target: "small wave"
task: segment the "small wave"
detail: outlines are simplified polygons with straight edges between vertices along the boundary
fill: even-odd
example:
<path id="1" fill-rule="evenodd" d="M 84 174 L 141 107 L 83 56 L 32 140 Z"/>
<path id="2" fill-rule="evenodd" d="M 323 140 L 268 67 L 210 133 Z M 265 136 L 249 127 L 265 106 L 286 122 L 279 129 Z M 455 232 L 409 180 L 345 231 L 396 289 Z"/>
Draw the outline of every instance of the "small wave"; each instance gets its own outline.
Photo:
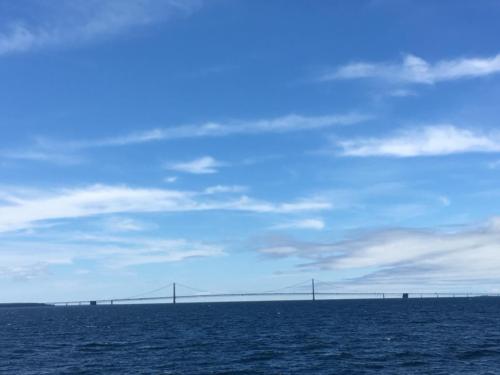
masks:
<path id="1" fill-rule="evenodd" d="M 413 367 L 424 366 L 428 364 L 427 362 L 419 361 L 409 361 L 401 363 L 402 368 L 403 367 Z"/>
<path id="2" fill-rule="evenodd" d="M 95 351 L 106 350 L 111 350 L 126 347 L 132 345 L 133 345 L 133 343 L 127 342 L 123 342 L 119 341 L 121 342 L 90 342 L 79 345 L 78 344 L 77 350 L 84 351 L 90 351 L 97 350 Z"/>
<path id="3" fill-rule="evenodd" d="M 481 358 L 483 357 L 500 356 L 500 351 L 494 350 L 474 350 L 470 351 L 467 351 L 457 354 L 457 359 L 468 360 Z"/>
<path id="4" fill-rule="evenodd" d="M 277 358 L 282 356 L 282 353 L 275 351 L 269 350 L 271 351 L 265 351 L 253 353 L 245 357 L 240 361 L 242 362 L 246 362 L 265 361 L 274 360 Z"/>

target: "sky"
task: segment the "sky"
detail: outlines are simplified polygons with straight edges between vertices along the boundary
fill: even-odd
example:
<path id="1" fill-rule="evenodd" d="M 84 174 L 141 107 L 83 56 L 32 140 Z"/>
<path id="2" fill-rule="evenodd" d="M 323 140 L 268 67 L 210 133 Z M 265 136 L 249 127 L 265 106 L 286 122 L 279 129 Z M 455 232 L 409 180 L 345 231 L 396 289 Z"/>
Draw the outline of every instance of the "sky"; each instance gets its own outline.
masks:
<path id="1" fill-rule="evenodd" d="M 353 1 L 217 0 L 28 0 L 18 1 L 0 0 L 0 289 L 0 302 L 114 298 L 131 296 L 174 281 L 216 292 L 269 290 L 315 278 L 336 291 L 423 292 L 500 292 L 500 135 L 498 99 L 500 95 L 500 4 L 496 1 L 357 0 Z"/>

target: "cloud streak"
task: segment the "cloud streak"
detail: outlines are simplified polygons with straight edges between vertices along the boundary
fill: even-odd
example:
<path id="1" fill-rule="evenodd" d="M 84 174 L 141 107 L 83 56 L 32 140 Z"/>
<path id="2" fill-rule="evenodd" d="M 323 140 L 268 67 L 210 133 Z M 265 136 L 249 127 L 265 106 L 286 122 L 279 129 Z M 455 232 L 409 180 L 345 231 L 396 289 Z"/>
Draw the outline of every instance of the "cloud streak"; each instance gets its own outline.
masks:
<path id="1" fill-rule="evenodd" d="M 377 156 L 402 157 L 433 156 L 475 152 L 479 153 L 500 152 L 500 133 L 496 132 L 484 133 L 476 130 L 472 130 L 461 128 L 448 124 L 442 124 L 402 130 L 390 136 L 377 138 L 363 138 L 357 139 L 336 141 L 336 146 L 340 148 L 341 155 L 358 157 Z"/>
<path id="2" fill-rule="evenodd" d="M 371 116 L 355 113 L 341 115 L 307 116 L 292 114 L 274 118 L 245 121 L 240 120 L 225 122 L 208 122 L 196 125 L 184 125 L 152 129 L 139 132 L 135 132 L 122 136 L 101 139 L 64 142 L 70 147 L 75 149 L 114 146 L 121 146 L 161 141 L 210 137 L 221 137 L 241 135 L 252 135 L 276 133 L 276 134 L 301 131 L 309 131 L 333 127 L 357 124 L 369 120 Z M 64 147 L 50 140 L 40 140 L 40 147 L 52 148 L 56 146 Z"/>
<path id="3" fill-rule="evenodd" d="M 181 172 L 193 174 L 213 174 L 218 172 L 218 168 L 227 165 L 223 163 L 216 160 L 210 156 L 205 156 L 191 161 L 168 164 L 164 167 L 167 169 L 176 171 Z"/>
<path id="4" fill-rule="evenodd" d="M 2 158 L 17 161 L 45 162 L 48 162 L 59 165 L 72 165 L 79 164 L 83 162 L 83 158 L 76 155 L 65 153 L 55 153 L 43 151 L 28 150 L 20 151 L 10 151 L 0 151 L 0 158 Z"/>
<path id="5" fill-rule="evenodd" d="M 500 72 L 500 54 L 491 57 L 481 58 L 462 58 L 447 60 L 442 60 L 435 63 L 430 63 L 421 58 L 414 55 L 409 54 L 404 56 L 402 63 L 384 63 L 358 62 L 339 67 L 320 76 L 320 81 L 326 81 L 360 79 L 377 79 L 397 83 L 424 84 L 432 84 L 440 82 L 470 78 L 476 78 L 495 74 Z"/>
<path id="6" fill-rule="evenodd" d="M 123 135 L 98 139 L 76 140 L 58 140 L 38 136 L 34 145 L 13 150 L 0 151 L 0 158 L 37 162 L 47 162 L 59 164 L 76 164 L 83 160 L 79 155 L 82 150 L 107 147 L 116 147 L 145 144 L 153 142 L 170 141 L 186 139 L 191 139 L 250 135 L 281 134 L 290 132 L 311 131 L 338 126 L 345 126 L 357 124 L 370 120 L 373 116 L 355 113 L 342 114 L 344 115 L 304 116 L 292 114 L 274 118 L 244 121 L 239 120 L 224 122 L 209 122 L 192 125 L 183 125 L 144 130 Z M 200 164 L 217 162 L 208 156 L 196 161 Z M 253 164 L 267 158 L 255 158 L 245 160 L 243 164 Z M 204 170 L 216 171 L 215 165 Z M 182 165 L 177 167 L 191 167 L 188 164 Z M 192 167 L 196 168 L 195 162 Z M 173 164 L 166 167 L 176 166 Z"/>
<path id="7" fill-rule="evenodd" d="M 21 2 L 1 6 L 6 13 L 14 10 L 15 18 L 0 31 L 0 55 L 26 52 L 43 48 L 78 43 L 83 43 L 116 35 L 135 27 L 144 26 L 161 21 L 175 14 L 188 14 L 201 7 L 201 1 L 195 0 L 186 0 L 182 1 L 172 0 L 157 1 L 151 0 L 64 0 L 56 2 L 30 2 L 29 5 Z"/>
<path id="8" fill-rule="evenodd" d="M 209 195 L 215 194 L 232 193 L 240 193 L 244 192 L 248 190 L 248 187 L 239 185 L 214 185 L 216 186 L 211 186 L 205 189 L 204 189 L 203 193 Z"/>
<path id="9" fill-rule="evenodd" d="M 223 247 L 215 244 L 179 239 L 173 239 L 158 237 L 149 238 L 143 237 L 91 235 L 80 235 L 72 233 L 64 239 L 53 237 L 36 238 L 28 240 L 0 241 L 0 277 L 19 279 L 32 279 L 47 273 L 48 269 L 52 266 L 69 266 L 81 261 L 92 262 L 97 265 L 112 268 L 123 268 L 146 264 L 179 262 L 193 258 L 201 258 L 223 256 L 225 252 Z"/>
<path id="10" fill-rule="evenodd" d="M 371 233 L 356 236 L 347 240 L 330 243 L 301 242 L 289 239 L 280 239 L 271 241 L 257 251 L 263 254 L 274 257 L 297 257 L 306 261 L 298 267 L 305 269 L 342 270 L 358 270 L 363 276 L 345 281 L 354 285 L 358 283 L 368 286 L 370 283 L 383 284 L 388 287 L 392 287 L 404 284 L 415 289 L 439 285 L 455 285 L 472 287 L 486 281 L 499 279 L 497 270 L 500 265 L 500 227 L 498 218 L 494 218 L 482 225 L 470 228 L 465 228 L 452 232 L 433 230 L 400 229 L 375 231 Z"/>
<path id="11" fill-rule="evenodd" d="M 317 230 L 322 230 L 325 228 L 325 224 L 323 220 L 319 219 L 309 218 L 311 219 L 304 219 L 292 221 L 286 223 L 278 224 L 272 227 L 272 229 L 279 229 L 277 230 L 286 229 L 294 229 Z"/>
<path id="12" fill-rule="evenodd" d="M 0 201 L 0 232 L 4 232 L 29 228 L 42 222 L 67 219 L 72 219 L 99 215 L 140 212 L 186 212 L 216 210 L 222 210 L 243 211 L 261 213 L 285 213 L 324 210 L 333 208 L 329 202 L 321 199 L 302 199 L 294 202 L 276 203 L 259 200 L 244 195 L 235 197 L 231 195 L 222 197 L 217 196 L 218 191 L 212 191 L 210 195 L 203 191 L 198 192 L 174 190 L 143 188 L 134 188 L 126 186 L 93 185 L 81 188 L 56 190 L 48 193 L 44 192 L 32 192 L 28 195 L 18 194 L 14 192 L 0 192 L 4 202 Z"/>

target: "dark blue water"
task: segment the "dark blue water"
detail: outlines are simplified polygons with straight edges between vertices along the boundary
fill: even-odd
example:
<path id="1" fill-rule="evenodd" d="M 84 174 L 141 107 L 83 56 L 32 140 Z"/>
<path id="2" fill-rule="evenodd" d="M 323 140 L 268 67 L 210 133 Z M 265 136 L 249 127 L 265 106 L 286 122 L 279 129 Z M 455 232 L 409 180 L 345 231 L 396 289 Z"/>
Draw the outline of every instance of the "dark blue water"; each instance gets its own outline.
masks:
<path id="1" fill-rule="evenodd" d="M 326 301 L 192 304 L 22 308 L 0 308 L 0 373 L 5 374 L 382 374 L 500 374 L 500 299 L 492 298 L 455 299 Z"/>

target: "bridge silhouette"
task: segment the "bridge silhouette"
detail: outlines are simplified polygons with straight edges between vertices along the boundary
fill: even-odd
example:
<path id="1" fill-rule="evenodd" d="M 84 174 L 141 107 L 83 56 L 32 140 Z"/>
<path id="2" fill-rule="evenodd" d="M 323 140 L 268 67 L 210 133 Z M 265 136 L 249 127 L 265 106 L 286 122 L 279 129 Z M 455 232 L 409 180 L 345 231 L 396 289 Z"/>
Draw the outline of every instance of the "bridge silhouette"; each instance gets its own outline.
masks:
<path id="1" fill-rule="evenodd" d="M 478 297 L 484 296 L 493 297 L 500 297 L 498 293 L 443 292 L 368 292 L 328 291 L 327 287 L 336 284 L 331 282 L 323 282 L 312 279 L 300 283 L 273 290 L 256 292 L 227 292 L 223 293 L 211 292 L 191 287 L 184 284 L 174 282 L 146 292 L 123 298 L 111 298 L 87 300 L 78 300 L 49 302 L 48 304 L 57 306 L 110 304 L 145 303 L 150 302 L 155 303 L 162 302 L 175 304 L 180 301 L 196 301 L 222 299 L 225 301 L 239 301 L 239 298 L 260 298 L 260 300 L 269 300 L 270 297 L 274 300 L 303 300 L 308 299 L 312 301 L 319 299 L 349 299 L 422 298 Z M 169 289 L 171 294 L 158 296 L 152 294 Z M 178 294 L 178 286 L 188 291 L 186 294 Z"/>

